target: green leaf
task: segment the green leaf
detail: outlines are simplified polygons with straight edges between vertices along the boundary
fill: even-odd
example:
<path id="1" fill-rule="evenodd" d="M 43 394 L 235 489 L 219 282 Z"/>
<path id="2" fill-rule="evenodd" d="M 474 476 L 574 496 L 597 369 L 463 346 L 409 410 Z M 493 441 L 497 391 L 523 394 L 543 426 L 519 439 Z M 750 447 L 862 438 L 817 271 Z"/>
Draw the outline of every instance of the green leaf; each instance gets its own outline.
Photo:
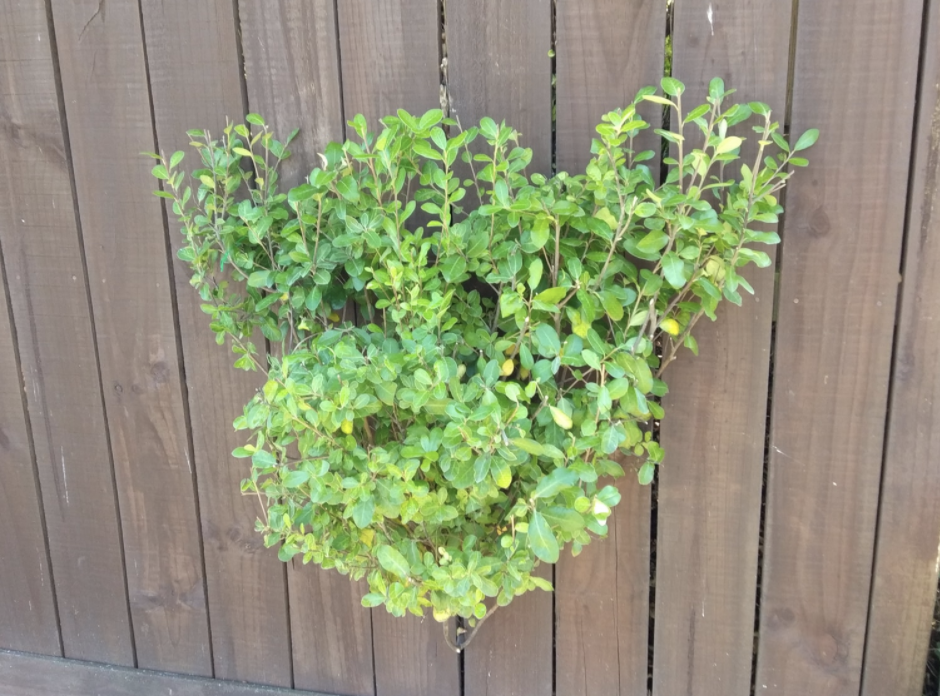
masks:
<path id="1" fill-rule="evenodd" d="M 398 387 L 397 383 L 389 382 L 383 382 L 374 385 L 375 395 L 379 400 L 388 405 L 395 405 L 395 400 L 394 398 Z"/>
<path id="2" fill-rule="evenodd" d="M 663 77 L 661 81 L 661 85 L 664 92 L 670 96 L 677 97 L 683 93 L 685 89 L 684 84 L 677 79 L 670 77 Z"/>
<path id="3" fill-rule="evenodd" d="M 581 357 L 589 367 L 599 371 L 601 368 L 601 364 L 599 356 L 593 351 L 589 349 L 585 349 L 581 351 Z"/>
<path id="4" fill-rule="evenodd" d="M 647 202 L 643 202 L 636 206 L 634 212 L 637 217 L 644 218 L 652 216 L 656 213 L 656 207 L 653 203 Z"/>
<path id="5" fill-rule="evenodd" d="M 547 563 L 556 563 L 559 557 L 559 545 L 547 521 L 540 512 L 534 511 L 529 522 L 527 537 L 527 545 L 538 558 Z"/>
<path id="6" fill-rule="evenodd" d="M 545 448 L 539 443 L 534 440 L 523 438 L 516 438 L 511 440 L 512 443 L 527 453 L 538 456 L 545 452 Z"/>
<path id="7" fill-rule="evenodd" d="M 638 480 L 641 485 L 648 485 L 653 481 L 655 470 L 655 465 L 651 462 L 647 461 L 638 469 Z"/>
<path id="8" fill-rule="evenodd" d="M 297 488 L 308 481 L 310 477 L 309 472 L 302 470 L 292 470 L 285 474 L 282 479 L 282 484 L 287 488 Z"/>
<path id="9" fill-rule="evenodd" d="M 637 242 L 637 248 L 641 251 L 647 253 L 656 253 L 667 245 L 669 238 L 667 234 L 658 230 L 653 230 L 647 234 Z"/>
<path id="10" fill-rule="evenodd" d="M 263 119 L 260 115 L 254 113 L 250 113 L 245 116 L 247 122 L 253 125 L 262 126 L 266 125 Z"/>
<path id="11" fill-rule="evenodd" d="M 175 168 L 184 158 L 184 152 L 180 151 L 177 151 L 172 154 L 170 161 L 170 167 Z"/>
<path id="12" fill-rule="evenodd" d="M 420 119 L 418 126 L 418 130 L 425 131 L 440 123 L 443 116 L 441 109 L 433 109 L 426 112 Z"/>
<path id="13" fill-rule="evenodd" d="M 544 291 L 535 296 L 534 301 L 552 305 L 558 303 L 567 294 L 565 288 L 559 287 L 554 287 Z"/>
<path id="14" fill-rule="evenodd" d="M 542 259 L 536 258 L 530 262 L 528 270 L 528 283 L 530 290 L 534 291 L 540 283 L 543 269 Z"/>
<path id="15" fill-rule="evenodd" d="M 578 474 L 570 469 L 562 468 L 557 468 L 546 476 L 541 479 L 532 495 L 533 498 L 548 498 L 552 497 L 562 490 L 576 484 L 579 479 Z"/>
<path id="16" fill-rule="evenodd" d="M 410 566 L 405 558 L 396 548 L 386 545 L 382 545 L 377 548 L 376 556 L 382 568 L 395 575 L 403 579 L 409 577 L 410 573 Z"/>
<path id="17" fill-rule="evenodd" d="M 362 597 L 361 602 L 362 606 L 369 608 L 381 605 L 385 602 L 385 598 L 382 594 L 374 593 L 369 593 Z"/>
<path id="18" fill-rule="evenodd" d="M 375 510 L 375 503 L 371 496 L 369 498 L 358 501 L 352 510 L 352 516 L 355 523 L 361 530 L 371 525 L 373 515 Z"/>
<path id="19" fill-rule="evenodd" d="M 546 520 L 552 527 L 556 527 L 567 533 L 574 534 L 584 528 L 585 524 L 583 517 L 576 511 L 566 507 L 554 506 L 541 511 Z"/>
<path id="20" fill-rule="evenodd" d="M 571 418 L 563 411 L 553 406 L 550 406 L 550 412 L 555 423 L 561 428 L 568 431 L 573 425 Z"/>
<path id="21" fill-rule="evenodd" d="M 352 176 L 347 175 L 337 183 L 337 190 L 344 199 L 354 203 L 359 201 L 359 193 L 358 184 Z"/>
<path id="22" fill-rule="evenodd" d="M 257 288 L 264 287 L 268 287 L 270 283 L 269 281 L 270 273 L 269 271 L 264 270 L 262 271 L 256 271 L 251 274 L 250 275 L 247 281 L 248 286 Z"/>
<path id="23" fill-rule="evenodd" d="M 624 307 L 620 300 L 611 292 L 603 292 L 601 295 L 602 304 L 609 317 L 615 321 L 620 321 L 624 315 Z"/>
<path id="24" fill-rule="evenodd" d="M 718 144 L 715 149 L 715 154 L 717 155 L 731 152 L 739 148 L 743 142 L 742 138 L 734 136 L 727 137 Z"/>
<path id="25" fill-rule="evenodd" d="M 558 335 L 555 330 L 550 324 L 542 323 L 535 328 L 534 337 L 536 341 L 539 354 L 551 358 L 559 354 L 561 348 L 561 344 Z"/>
<path id="26" fill-rule="evenodd" d="M 648 94 L 643 97 L 644 101 L 649 101 L 654 103 L 669 106 L 675 106 L 671 101 L 663 97 L 656 95 L 652 94 Z"/>
<path id="27" fill-rule="evenodd" d="M 806 149 L 812 146 L 817 140 L 819 136 L 819 130 L 814 128 L 806 131 L 800 136 L 793 148 L 794 152 Z"/>
<path id="28" fill-rule="evenodd" d="M 152 170 L 152 175 L 157 178 L 161 180 L 168 180 L 169 176 L 165 166 L 161 164 L 155 165 Z"/>
<path id="29" fill-rule="evenodd" d="M 672 287 L 678 289 L 683 287 L 688 279 L 685 262 L 674 252 L 669 252 L 662 257 L 662 266 L 665 279 Z"/>

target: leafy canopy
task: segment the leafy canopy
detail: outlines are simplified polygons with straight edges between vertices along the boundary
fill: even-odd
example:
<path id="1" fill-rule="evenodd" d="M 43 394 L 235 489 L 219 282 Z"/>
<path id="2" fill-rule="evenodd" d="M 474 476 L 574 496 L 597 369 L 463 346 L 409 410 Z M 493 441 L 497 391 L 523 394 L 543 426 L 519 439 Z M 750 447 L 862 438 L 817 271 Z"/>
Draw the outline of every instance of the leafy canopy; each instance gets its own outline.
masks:
<path id="1" fill-rule="evenodd" d="M 540 561 L 554 563 L 567 543 L 575 554 L 595 536 L 607 535 L 607 519 L 621 495 L 605 478 L 622 475 L 626 455 L 636 455 L 639 482 L 649 483 L 664 454 L 648 427 L 665 414 L 657 401 L 667 390 L 660 376 L 682 345 L 697 352 L 692 330 L 703 315 L 712 319 L 722 298 L 740 305 L 742 290 L 753 292 L 738 270 L 749 263 L 767 267 L 771 259 L 754 245 L 774 245 L 780 238 L 760 225 L 776 223 L 782 209 L 776 196 L 819 133 L 809 130 L 791 149 L 765 103 L 725 105 L 729 94 L 720 78 L 712 81 L 707 102 L 684 113 L 681 82 L 665 77 L 662 97 L 652 87 L 642 90 L 631 105 L 603 115 L 584 175 L 525 173 L 533 152 L 518 145 L 518 132 L 487 117 L 465 131 L 438 110 L 385 117 L 375 135 L 360 114 L 349 123 L 358 139 L 328 145 L 321 163 L 303 183 L 285 192 L 278 188 L 278 165 L 290 154 L 257 114 L 227 129 L 219 142 L 202 131 L 190 131 L 202 160 L 195 189 L 185 184 L 179 152 L 154 167 L 186 237 L 178 256 L 189 265 L 220 345 L 229 338 L 240 368 L 267 372 L 267 381 L 234 424 L 252 436 L 234 455 L 252 460 L 243 491 L 259 498 L 262 514 L 256 526 L 285 562 L 295 556 L 369 582 L 365 606 L 384 605 L 395 615 L 432 609 L 435 619 L 484 617 L 522 592 L 551 585 L 532 573 Z M 649 166 L 654 152 L 636 152 L 635 143 L 649 126 L 636 112 L 643 100 L 666 106 L 676 129 L 654 131 L 671 144 L 667 181 L 659 186 Z M 744 139 L 729 130 L 749 120 L 759 139 L 747 164 L 739 160 Z"/>

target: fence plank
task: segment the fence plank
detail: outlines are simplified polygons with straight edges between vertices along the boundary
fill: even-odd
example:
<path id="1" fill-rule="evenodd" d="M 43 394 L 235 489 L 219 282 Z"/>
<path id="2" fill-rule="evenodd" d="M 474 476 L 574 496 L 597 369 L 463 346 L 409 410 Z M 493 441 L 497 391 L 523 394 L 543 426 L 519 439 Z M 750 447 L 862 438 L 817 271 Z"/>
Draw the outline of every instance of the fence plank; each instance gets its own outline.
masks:
<path id="1" fill-rule="evenodd" d="M 896 341 L 873 582 L 863 677 L 862 696 L 876 696 L 889 693 L 899 696 L 921 696 L 923 687 L 925 662 L 937 589 L 937 546 L 940 539 L 940 427 L 940 319 L 937 302 L 940 297 L 940 180 L 940 3 L 930 3 L 925 29 L 927 33 L 922 56 L 918 119 L 908 213 L 907 238 Z"/>
<path id="2" fill-rule="evenodd" d="M 189 268 L 177 259 L 174 273 L 191 417 L 205 554 L 215 676 L 290 687 L 292 679 L 285 571 L 272 551 L 266 551 L 253 525 L 260 512 L 256 500 L 239 495 L 240 480 L 249 474 L 244 462 L 231 458 L 230 451 L 244 443 L 244 435 L 233 430 L 232 423 L 264 377 L 232 368 L 232 353 L 217 346 L 198 297 L 189 283 Z M 187 129 L 202 128 L 219 137 L 227 121 L 242 117 L 243 100 L 233 0 L 217 0 L 193 5 L 185 0 L 145 0 L 142 5 L 158 143 L 163 152 L 188 151 L 184 165 L 191 169 L 198 166 L 199 157 L 188 145 Z M 183 238 L 168 205 L 171 241 L 174 252 L 181 246 Z M 264 342 L 259 333 L 256 344 Z"/>
<path id="3" fill-rule="evenodd" d="M 7 297 L 2 251 L 0 251 L 0 527 L 5 531 L 0 537 L 0 647 L 54 655 L 61 655 L 58 626 L 40 505 L 21 379 Z M 0 171 L 0 189 L 8 188 L 9 178 L 6 171 Z M 6 214 L 0 220 L 8 222 Z"/>
<path id="4" fill-rule="evenodd" d="M 384 0 L 368 3 L 357 0 L 339 4 L 338 22 L 342 63 L 343 104 L 347 120 L 361 112 L 366 118 L 372 131 L 378 132 L 381 128 L 377 120 L 402 108 L 418 114 L 439 106 L 439 10 L 437 0 Z M 422 621 L 412 617 L 404 619 L 392 617 L 382 607 L 372 611 L 376 690 L 381 696 L 427 696 L 457 694 L 459 689 L 459 668 L 457 656 L 444 644 L 440 626 L 428 614 Z M 347 127 L 347 136 L 354 136 Z"/>
<path id="5" fill-rule="evenodd" d="M 446 6 L 446 39 L 448 62 L 448 90 L 452 106 L 466 128 L 489 115 L 498 122 L 503 120 L 521 133 L 520 144 L 534 151 L 529 171 L 550 174 L 552 138 L 551 67 L 551 3 L 547 0 L 527 0 L 511 3 L 487 0 L 479 3 L 450 2 Z M 552 684 L 553 595 L 542 591 L 535 591 L 515 600 L 509 607 L 501 609 L 489 620 L 465 655 L 465 689 L 468 696 L 486 693 L 541 694 L 550 692 Z M 538 573 L 551 581 L 554 568 L 543 564 Z"/>
<path id="6" fill-rule="evenodd" d="M 774 296 L 773 266 L 744 273 L 756 291 L 741 307 L 722 307 L 717 322 L 701 322 L 696 333 L 701 355 L 686 354 L 665 373 L 671 388 L 664 402 L 666 414 L 661 427 L 661 440 L 668 457 L 660 471 L 653 685 L 655 694 L 748 695 L 751 681 L 756 584 L 770 343 Z M 779 120 L 785 117 L 791 10 L 788 2 L 736 0 L 718 5 L 704 0 L 676 4 L 673 28 L 673 74 L 689 87 L 682 101 L 687 110 L 705 101 L 709 79 L 720 75 L 738 93 L 732 98 L 769 102 Z M 757 151 L 755 133 L 742 126 L 740 135 L 750 140 L 742 151 L 744 160 L 752 163 Z"/>
<path id="7" fill-rule="evenodd" d="M 72 657 L 133 665 L 120 537 L 96 353 L 69 172 L 68 153 L 63 134 L 48 18 L 43 4 L 5 1 L 0 3 L 0 108 L 5 124 L 0 133 L 3 166 L 0 170 L 0 235 L 10 287 L 35 452 L 43 498 L 65 654 Z M 47 629 L 18 635 L 41 652 L 59 652 L 48 622 L 55 622 L 51 598 L 18 593 L 20 601 L 33 602 L 33 618 Z M 29 523 L 21 542 L 3 535 L 19 545 L 40 531 L 31 517 L 17 515 L 17 525 Z M 5 480 L 4 490 L 16 494 L 16 505 L 27 505 L 26 491 Z M 51 576 L 47 567 L 40 577 L 40 588 L 51 591 Z M 29 443 L 8 433 L 21 457 Z M 3 383 L 18 393 L 19 378 Z M 23 557 L 25 573 L 36 564 Z M 17 570 L 4 563 L 5 573 Z"/>
<path id="8" fill-rule="evenodd" d="M 53 10 L 79 206 L 101 362 L 106 407 L 120 505 L 129 594 L 139 666 L 205 675 L 212 674 L 200 534 L 180 370 L 166 235 L 148 161 L 138 154 L 155 146 L 138 4 L 85 1 L 54 4 Z"/>
<path id="9" fill-rule="evenodd" d="M 650 488 L 638 486 L 627 460 L 628 477 L 617 484 L 623 496 L 609 523 L 609 538 L 588 545 L 576 559 L 563 553 L 556 567 L 556 692 L 561 696 L 573 694 L 645 694 L 647 678 L 649 620 Z M 564 0 L 557 5 L 556 64 L 557 68 L 556 145 L 558 170 L 578 173 L 590 158 L 590 144 L 602 114 L 630 103 L 639 87 L 656 83 L 662 72 L 666 3 L 643 0 L 595 0 L 579 3 Z M 659 116 L 656 108 L 649 104 L 644 113 L 650 119 Z M 655 146 L 653 137 L 642 148 Z"/>
<path id="10" fill-rule="evenodd" d="M 339 27 L 342 67 L 343 104 L 347 120 L 360 113 L 366 117 L 371 130 L 379 132 L 378 119 L 404 108 L 413 113 L 422 113 L 440 105 L 439 32 L 439 9 L 437 0 L 351 0 L 339 4 Z"/>
<path id="11" fill-rule="evenodd" d="M 51 693 L 60 696 L 157 696 L 330 696 L 311 692 L 273 688 L 240 682 L 207 679 L 143 670 L 137 670 L 63 659 L 42 657 L 0 650 L 0 687 L 5 696 L 46 696 Z"/>
<path id="12" fill-rule="evenodd" d="M 271 127 L 283 137 L 296 127 L 302 130 L 290 148 L 294 154 L 282 170 L 282 184 L 293 187 L 319 162 L 316 153 L 322 152 L 329 141 L 342 138 L 343 123 L 334 4 L 326 0 L 311 2 L 292 0 L 278 4 L 275 10 L 254 2 L 241 2 L 241 23 L 250 109 L 264 115 Z M 363 587 L 338 574 L 296 562 L 288 565 L 288 575 L 295 686 L 347 694 L 373 694 L 373 663 L 370 612 L 360 605 Z"/>
<path id="13" fill-rule="evenodd" d="M 919 0 L 833 2 L 799 4 L 791 132 L 817 126 L 823 135 L 811 155 L 811 169 L 799 173 L 788 192 L 779 295 L 759 652 L 756 685 L 761 694 L 858 694 L 869 590 L 907 179 L 922 4 Z"/>
<path id="14" fill-rule="evenodd" d="M 453 109 L 465 128 L 477 124 L 482 117 L 488 116 L 499 122 L 503 119 L 521 134 L 520 144 L 534 151 L 529 171 L 550 174 L 552 153 L 551 102 L 551 7 L 549 0 L 524 0 L 512 3 L 502 3 L 497 0 L 485 0 L 478 3 L 452 2 L 446 8 L 448 67 L 448 89 Z"/>

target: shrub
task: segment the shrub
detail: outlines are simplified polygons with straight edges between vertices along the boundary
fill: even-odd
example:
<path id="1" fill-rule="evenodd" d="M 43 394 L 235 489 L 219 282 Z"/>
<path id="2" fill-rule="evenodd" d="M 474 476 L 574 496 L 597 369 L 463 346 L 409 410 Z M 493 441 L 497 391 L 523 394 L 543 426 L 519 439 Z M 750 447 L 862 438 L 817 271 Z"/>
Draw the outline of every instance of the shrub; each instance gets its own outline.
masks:
<path id="1" fill-rule="evenodd" d="M 750 263 L 767 267 L 771 259 L 753 245 L 778 243 L 776 232 L 757 229 L 783 212 L 776 196 L 818 133 L 807 131 L 791 149 L 765 103 L 733 104 L 720 78 L 711 82 L 707 103 L 684 113 L 681 82 L 665 77 L 662 97 L 646 87 L 628 107 L 603 115 L 584 175 L 526 175 L 532 152 L 518 145 L 518 132 L 487 118 L 465 131 L 436 109 L 418 117 L 402 111 L 383 119 L 375 135 L 360 114 L 349 123 L 359 139 L 330 144 L 305 182 L 283 193 L 278 186 L 278 165 L 290 154 L 258 115 L 226 129 L 218 142 L 202 131 L 190 131 L 202 159 L 195 190 L 185 184 L 178 152 L 154 168 L 186 236 L 179 257 L 188 264 L 220 344 L 230 339 L 238 367 L 266 372 L 268 380 L 234 424 L 252 435 L 234 455 L 251 459 L 251 474 L 241 488 L 262 503 L 257 529 L 285 562 L 295 556 L 370 583 L 362 604 L 422 615 L 429 606 L 439 622 L 456 615 L 476 621 L 523 592 L 551 585 L 532 573 L 540 561 L 554 563 L 565 543 L 576 553 L 595 536 L 605 536 L 607 519 L 621 495 L 606 479 L 622 475 L 628 454 L 641 484 L 650 482 L 664 454 L 648 426 L 665 415 L 657 399 L 667 392 L 661 375 L 682 346 L 698 351 L 692 331 L 702 315 L 712 319 L 722 298 L 737 304 L 751 288 L 738 269 Z M 656 132 L 672 146 L 666 181 L 660 186 L 647 164 L 655 154 L 634 151 L 635 138 L 648 128 L 636 108 L 644 100 L 667 106 L 682 129 Z M 751 118 L 759 138 L 752 164 L 736 164 L 744 140 L 728 130 Z M 701 147 L 690 149 L 684 131 L 697 131 Z"/>

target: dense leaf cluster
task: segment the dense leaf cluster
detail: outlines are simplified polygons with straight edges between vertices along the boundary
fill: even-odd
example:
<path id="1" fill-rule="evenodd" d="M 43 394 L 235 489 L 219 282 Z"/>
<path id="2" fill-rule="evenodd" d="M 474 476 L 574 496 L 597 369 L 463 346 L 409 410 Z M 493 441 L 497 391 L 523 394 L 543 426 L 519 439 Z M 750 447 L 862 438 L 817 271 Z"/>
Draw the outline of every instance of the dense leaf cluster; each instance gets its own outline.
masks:
<path id="1" fill-rule="evenodd" d="M 702 315 L 712 319 L 722 298 L 741 303 L 740 290 L 752 291 L 738 270 L 749 263 L 766 267 L 771 259 L 752 245 L 778 243 L 776 232 L 759 230 L 782 212 L 777 196 L 789 176 L 788 165 L 806 165 L 795 153 L 815 142 L 816 131 L 807 132 L 791 149 L 764 103 L 727 105 L 722 80 L 712 81 L 707 103 L 684 113 L 681 82 L 666 77 L 662 96 L 644 88 L 631 106 L 603 115 L 584 175 L 526 174 L 532 151 L 519 146 L 517 132 L 488 118 L 466 131 L 436 110 L 417 117 L 403 111 L 383 119 L 376 135 L 359 115 L 349 123 L 358 139 L 331 144 L 304 183 L 283 193 L 278 187 L 277 165 L 290 153 L 257 115 L 226 129 L 219 141 L 200 131 L 190 132 L 203 160 L 195 189 L 185 184 L 178 152 L 154 167 L 186 235 L 180 257 L 189 264 L 220 344 L 230 339 L 240 368 L 266 371 L 268 380 L 235 423 L 253 435 L 234 455 L 251 459 L 251 474 L 242 487 L 262 503 L 258 529 L 285 561 L 295 556 L 369 581 L 365 606 L 385 605 L 395 615 L 433 609 L 434 618 L 487 616 L 488 605 L 506 605 L 515 595 L 550 584 L 532 573 L 539 561 L 554 563 L 565 543 L 576 553 L 596 535 L 601 537 L 620 494 L 606 479 L 623 474 L 623 455 L 636 455 L 640 482 L 649 482 L 664 454 L 646 426 L 663 416 L 661 373 L 683 345 L 697 351 L 692 329 Z M 655 131 L 672 144 L 667 179 L 661 186 L 647 164 L 655 155 L 633 150 L 637 138 L 648 126 L 636 112 L 644 99 L 669 107 L 674 131 Z M 750 165 L 738 162 L 743 139 L 728 130 L 751 118 L 759 138 Z"/>

